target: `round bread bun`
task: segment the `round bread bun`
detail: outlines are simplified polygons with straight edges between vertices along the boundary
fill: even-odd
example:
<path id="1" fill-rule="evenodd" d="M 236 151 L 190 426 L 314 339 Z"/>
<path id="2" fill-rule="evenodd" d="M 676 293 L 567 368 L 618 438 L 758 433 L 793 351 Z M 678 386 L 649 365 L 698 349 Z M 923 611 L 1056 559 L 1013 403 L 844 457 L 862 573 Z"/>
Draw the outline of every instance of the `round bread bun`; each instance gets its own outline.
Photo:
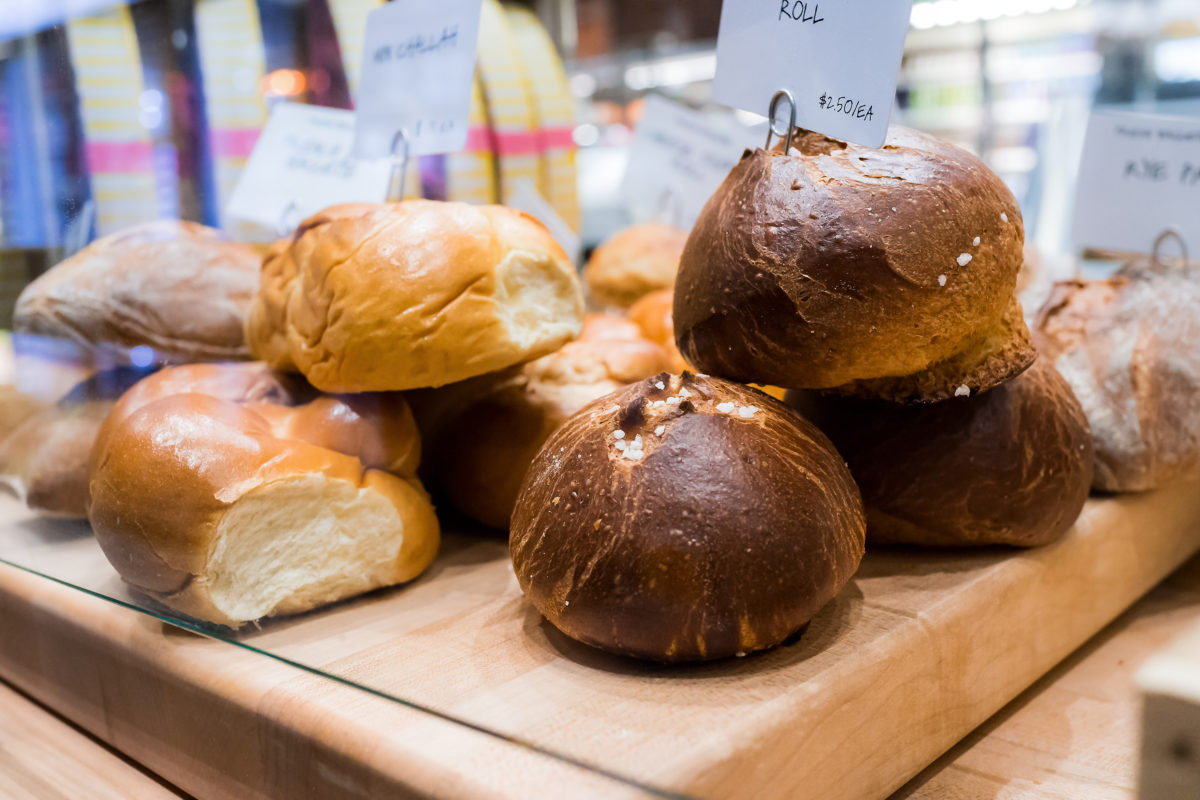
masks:
<path id="1" fill-rule="evenodd" d="M 584 268 L 584 278 L 592 299 L 601 305 L 627 308 L 643 296 L 660 289 L 668 289 L 674 285 L 680 257 L 687 238 L 687 232 L 674 226 L 653 223 L 632 226 L 620 231 L 596 248 Z"/>
<path id="2" fill-rule="evenodd" d="M 680 353 L 675 341 L 673 319 L 673 289 L 662 289 L 645 295 L 632 305 L 628 312 L 628 318 L 638 325 L 645 337 L 659 344 L 665 348 L 670 358 L 670 366 L 668 371 L 679 373 L 690 368 Z"/>
<path id="3" fill-rule="evenodd" d="M 257 365 L 212 366 L 201 370 L 186 366 L 195 382 L 190 393 L 171 393 L 187 384 L 187 373 L 160 373 L 154 385 L 125 396 L 93 446 L 89 518 L 104 554 L 127 583 L 176 611 L 200 620 L 232 627 L 267 616 L 302 612 L 374 589 L 412 580 L 430 564 L 437 550 L 439 531 L 432 505 L 415 474 L 420 451 L 415 425 L 401 395 L 318 396 L 296 407 L 280 403 L 294 400 Z"/>
<path id="4" fill-rule="evenodd" d="M 296 367 L 317 389 L 333 392 L 402 390 L 443 385 L 501 369 L 553 351 L 578 334 L 583 314 L 582 291 L 570 260 L 541 223 L 522 212 L 499 206 L 472 206 L 464 203 L 411 200 L 395 204 L 340 206 L 310 217 L 296 231 L 285 253 L 276 247 L 266 256 L 264 286 L 246 324 L 252 353 L 279 367 Z"/>
<path id="5" fill-rule="evenodd" d="M 932 405 L 912 406 L 794 393 L 788 399 L 832 439 L 861 489 L 867 515 L 868 542 L 952 546 L 1003 544 L 1030 547 L 1055 542 L 1072 526 L 1087 498 L 1093 471 L 1093 451 L 1087 418 L 1069 386 L 1046 359 L 1038 359 L 1024 374 L 982 395 L 956 398 Z"/>
<path id="6" fill-rule="evenodd" d="M 14 313 L 14 332 L 73 341 L 85 352 L 108 349 L 127 358 L 127 351 L 140 345 L 153 349 L 155 362 L 242 360 L 249 356 L 243 331 L 246 314 L 259 282 L 259 258 L 249 246 L 224 240 L 218 231 L 192 222 L 159 221 L 136 225 L 100 239 L 44 273 L 21 292 Z"/>
<path id="7" fill-rule="evenodd" d="M 437 482 L 451 502 L 465 515 L 492 528 L 507 529 L 525 471 L 548 436 L 569 417 L 596 398 L 667 369 L 668 355 L 660 346 L 642 336 L 637 326 L 627 320 L 602 314 L 588 314 L 580 339 L 501 377 L 479 395 L 434 442 Z"/>
<path id="8" fill-rule="evenodd" d="M 30 416 L 0 442 L 0 483 L 39 514 L 68 518 L 86 518 L 88 502 L 88 456 L 103 422 L 122 393 L 147 375 L 147 371 L 128 367 L 120 367 L 96 373 L 74 387 L 56 403 Z"/>
<path id="9" fill-rule="evenodd" d="M 797 132 L 791 152 L 748 150 L 704 208 L 682 254 L 674 304 L 675 334 L 684 358 L 701 370 L 741 381 L 838 392 L 902 402 L 932 402 L 952 397 L 962 386 L 976 394 L 1020 374 L 1035 357 L 1013 288 L 1022 262 L 1023 223 L 1017 203 L 1003 182 L 974 156 L 925 134 L 893 126 L 882 150 L 847 144 L 810 132 Z"/>
<path id="10" fill-rule="evenodd" d="M 859 494 L 839 454 L 819 431 L 781 403 L 756 390 L 715 378 L 660 374 L 591 403 L 552 434 L 527 472 L 512 519 L 510 549 L 518 582 L 534 606 L 565 635 L 610 652 L 658 661 L 691 661 L 721 658 L 774 647 L 799 630 L 849 581 L 863 556 L 865 519 Z"/>
<path id="11" fill-rule="evenodd" d="M 1106 491 L 1144 491 L 1200 475 L 1200 263 L 1160 262 L 1142 258 L 1125 265 L 1109 279 L 1092 281 L 1071 280 L 1054 284 L 1034 323 L 1035 340 L 1044 358 L 1062 374 L 1080 400 L 1089 421 L 1096 452 L 1095 488 Z"/>

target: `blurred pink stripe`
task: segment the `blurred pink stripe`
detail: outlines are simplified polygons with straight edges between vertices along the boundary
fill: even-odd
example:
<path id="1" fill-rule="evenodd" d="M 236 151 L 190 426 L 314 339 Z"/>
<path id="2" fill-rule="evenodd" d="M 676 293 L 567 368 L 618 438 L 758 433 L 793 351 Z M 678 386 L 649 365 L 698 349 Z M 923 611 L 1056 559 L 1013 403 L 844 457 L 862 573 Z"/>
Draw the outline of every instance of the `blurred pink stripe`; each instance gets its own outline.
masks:
<path id="1" fill-rule="evenodd" d="M 569 126 L 517 132 L 493 132 L 482 126 L 475 126 L 469 129 L 465 149 L 472 152 L 494 150 L 503 155 L 520 155 L 533 154 L 556 148 L 574 148 L 573 129 Z"/>
<path id="2" fill-rule="evenodd" d="M 89 171 L 93 173 L 140 172 L 151 172 L 153 163 L 153 148 L 151 143 L 146 141 L 118 142 L 90 141 L 85 144 L 85 153 Z"/>
<path id="3" fill-rule="evenodd" d="M 214 129 L 210 131 L 210 140 L 213 157 L 249 157 L 261 131 L 257 128 L 247 128 L 245 129 Z"/>

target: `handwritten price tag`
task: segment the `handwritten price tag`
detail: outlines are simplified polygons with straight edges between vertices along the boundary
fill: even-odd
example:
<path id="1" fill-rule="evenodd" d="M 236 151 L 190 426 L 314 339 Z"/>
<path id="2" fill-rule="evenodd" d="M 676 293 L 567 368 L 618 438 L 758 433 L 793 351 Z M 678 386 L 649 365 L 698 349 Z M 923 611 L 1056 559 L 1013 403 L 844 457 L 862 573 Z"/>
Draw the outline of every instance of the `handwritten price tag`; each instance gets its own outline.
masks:
<path id="1" fill-rule="evenodd" d="M 394 0 L 368 14 L 362 70 L 357 101 L 358 123 L 354 143 L 356 155 L 365 158 L 389 156 L 397 132 L 404 130 L 410 156 L 460 151 L 465 146 L 482 0 Z"/>
<path id="2" fill-rule="evenodd" d="M 647 99 L 630 148 L 630 156 L 621 187 L 621 193 L 635 221 L 663 221 L 687 229 L 692 226 L 706 202 L 739 159 L 745 148 L 761 144 L 765 136 L 765 127 L 751 131 L 737 122 L 731 115 L 720 117 L 703 114 L 658 95 L 649 95 Z"/>
<path id="3" fill-rule="evenodd" d="M 330 205 L 345 202 L 380 202 L 385 200 L 390 176 L 390 164 L 386 161 L 362 161 L 351 156 L 356 116 L 351 111 L 296 104 L 283 103 L 276 105 L 243 170 L 228 203 L 227 214 L 232 217 L 276 228 L 294 226 L 302 219 Z"/>
<path id="4" fill-rule="evenodd" d="M 898 73 L 913 0 L 761 0 L 723 0 L 717 48 L 717 70 L 714 82 L 714 97 L 718 102 L 765 115 L 772 97 L 779 89 L 790 89 L 796 103 L 797 125 L 842 140 L 873 147 L 883 146 L 894 98 Z"/>
<path id="5" fill-rule="evenodd" d="M 1149 252 L 1157 235 L 1169 226 L 1175 228 L 1190 246 L 1193 257 L 1200 248 L 1200 120 L 1134 113 L 1095 112 L 1089 120 L 1077 181 L 1073 233 L 1075 245 L 1135 252 Z"/>

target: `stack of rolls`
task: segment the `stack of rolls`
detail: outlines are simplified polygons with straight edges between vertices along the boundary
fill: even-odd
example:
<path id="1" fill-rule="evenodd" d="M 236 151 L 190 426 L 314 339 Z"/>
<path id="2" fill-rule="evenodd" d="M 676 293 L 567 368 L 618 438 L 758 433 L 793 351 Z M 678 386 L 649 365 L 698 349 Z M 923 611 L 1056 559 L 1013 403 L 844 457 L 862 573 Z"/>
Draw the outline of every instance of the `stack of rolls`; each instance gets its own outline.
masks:
<path id="1" fill-rule="evenodd" d="M 426 389 L 514 368 L 558 350 L 580 332 L 583 314 L 582 288 L 567 256 L 538 221 L 513 209 L 418 200 L 394 204 L 352 204 L 330 208 L 304 221 L 289 239 L 271 246 L 263 259 L 261 285 L 241 320 L 252 363 L 171 367 L 133 385 L 106 415 L 88 462 L 89 518 L 105 554 L 127 584 L 174 610 L 202 621 L 234 627 L 271 615 L 295 613 L 417 577 L 436 555 L 440 528 L 430 499 L 417 475 L 421 450 L 417 424 L 401 390 Z"/>
<path id="2" fill-rule="evenodd" d="M 873 150 L 798 131 L 792 149 L 748 150 L 701 212 L 681 254 L 669 313 L 662 294 L 641 299 L 632 314 L 651 332 L 670 319 L 680 360 L 705 374 L 661 374 L 597 400 L 561 425 L 537 454 L 523 482 L 512 519 L 510 549 L 518 582 L 534 606 L 567 636 L 615 653 L 667 662 L 721 658 L 773 647 L 800 629 L 849 582 L 868 543 L 1035 546 L 1053 542 L 1069 529 L 1084 504 L 1094 465 L 1087 419 L 1071 388 L 1047 361 L 1038 361 L 1014 291 L 1022 263 L 1023 225 L 1016 201 L 1000 179 L 975 157 L 929 136 L 893 126 L 884 149 Z M 787 405 L 741 383 L 767 384 L 790 389 Z"/>

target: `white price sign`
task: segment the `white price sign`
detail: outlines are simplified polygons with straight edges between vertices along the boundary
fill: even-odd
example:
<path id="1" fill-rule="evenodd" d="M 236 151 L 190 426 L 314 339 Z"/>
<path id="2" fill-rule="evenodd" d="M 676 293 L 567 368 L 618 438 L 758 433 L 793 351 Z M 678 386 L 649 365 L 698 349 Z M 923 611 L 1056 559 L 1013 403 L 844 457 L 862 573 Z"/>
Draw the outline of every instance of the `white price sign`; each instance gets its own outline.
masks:
<path id="1" fill-rule="evenodd" d="M 731 116 L 715 117 L 698 112 L 658 95 L 650 95 L 647 99 L 630 148 L 630 156 L 620 191 L 635 221 L 664 221 L 688 230 L 693 225 L 704 205 L 742 155 L 744 148 L 762 144 L 766 129 L 752 132 Z"/>
<path id="2" fill-rule="evenodd" d="M 717 47 L 717 67 L 713 91 L 717 102 L 765 115 L 773 95 L 780 89 L 788 89 L 796 100 L 796 125 L 842 140 L 873 147 L 883 146 L 894 98 L 898 73 L 913 0 L 723 0 Z"/>
<path id="3" fill-rule="evenodd" d="M 230 197 L 226 211 L 229 216 L 281 230 L 292 227 L 304 218 L 330 205 L 346 202 L 381 202 L 386 199 L 390 176 L 390 163 L 386 161 L 363 161 L 352 157 L 355 117 L 351 111 L 288 103 L 281 103 L 275 106 Z"/>
<path id="4" fill-rule="evenodd" d="M 1167 228 L 1175 228 L 1194 251 L 1200 248 L 1200 120 L 1136 113 L 1094 112 L 1089 121 L 1077 180 L 1073 230 L 1075 245 L 1135 252 L 1149 252 L 1157 235 Z"/>
<path id="5" fill-rule="evenodd" d="M 397 133 L 403 131 L 408 155 L 415 156 L 460 151 L 466 142 L 482 0 L 394 0 L 368 14 L 361 76 L 357 101 L 358 123 L 355 139 L 355 154 L 366 159 L 400 154 L 392 152 Z"/>

